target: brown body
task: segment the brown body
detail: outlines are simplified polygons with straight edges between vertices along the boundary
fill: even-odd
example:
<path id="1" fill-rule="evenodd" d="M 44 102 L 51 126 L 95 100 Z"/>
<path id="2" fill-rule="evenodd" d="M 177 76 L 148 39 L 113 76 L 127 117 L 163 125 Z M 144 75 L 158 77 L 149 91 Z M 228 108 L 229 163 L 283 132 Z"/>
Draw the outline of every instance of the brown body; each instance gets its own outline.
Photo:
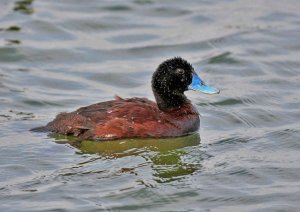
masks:
<path id="1" fill-rule="evenodd" d="M 117 96 L 115 100 L 103 102 L 80 108 L 73 112 L 60 114 L 51 122 L 47 124 L 46 128 L 51 131 L 62 134 L 79 136 L 81 139 L 104 140 L 127 138 L 139 138 L 154 137 L 158 138 L 165 137 L 172 137 L 185 135 L 197 131 L 200 124 L 199 115 L 197 111 L 188 100 L 184 104 L 177 108 L 169 109 L 163 111 L 159 109 L 156 103 L 145 98 L 137 98 L 123 99 Z"/>
<path id="2" fill-rule="evenodd" d="M 198 112 L 184 94 L 184 92 L 190 89 L 207 93 L 218 93 L 219 90 L 206 85 L 196 73 L 192 65 L 185 60 L 179 57 L 166 60 L 161 63 L 153 74 L 151 83 L 152 89 L 156 102 L 143 98 L 137 98 L 123 99 L 118 97 L 114 100 L 103 102 L 80 108 L 73 112 L 60 114 L 52 121 L 45 126 L 33 129 L 35 131 L 42 131 L 46 130 L 61 134 L 78 136 L 80 139 L 99 140 L 106 140 L 132 138 L 155 138 L 174 137 L 186 135 L 197 131 L 200 125 L 200 121 Z"/>

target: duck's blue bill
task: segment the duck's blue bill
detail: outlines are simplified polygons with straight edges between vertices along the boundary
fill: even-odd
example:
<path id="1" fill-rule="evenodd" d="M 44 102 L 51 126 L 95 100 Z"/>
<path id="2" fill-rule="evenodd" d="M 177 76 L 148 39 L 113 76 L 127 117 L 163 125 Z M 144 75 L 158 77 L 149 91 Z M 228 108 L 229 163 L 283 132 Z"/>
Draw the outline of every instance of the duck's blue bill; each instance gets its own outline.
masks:
<path id="1" fill-rule="evenodd" d="M 192 82 L 190 86 L 189 87 L 190 90 L 193 90 L 202 92 L 208 94 L 215 94 L 220 92 L 220 90 L 216 88 L 206 85 L 202 79 L 194 72 L 192 74 Z"/>

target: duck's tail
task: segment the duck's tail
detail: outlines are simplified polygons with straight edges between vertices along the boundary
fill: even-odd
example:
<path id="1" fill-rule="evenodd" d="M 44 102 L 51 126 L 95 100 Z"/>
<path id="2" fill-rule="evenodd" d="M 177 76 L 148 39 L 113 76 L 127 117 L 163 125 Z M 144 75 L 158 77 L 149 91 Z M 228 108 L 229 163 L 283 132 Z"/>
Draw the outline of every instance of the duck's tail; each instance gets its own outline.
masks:
<path id="1" fill-rule="evenodd" d="M 49 128 L 48 130 L 47 126 L 39 126 L 41 127 L 37 127 L 30 129 L 30 131 L 35 132 L 49 132 Z"/>

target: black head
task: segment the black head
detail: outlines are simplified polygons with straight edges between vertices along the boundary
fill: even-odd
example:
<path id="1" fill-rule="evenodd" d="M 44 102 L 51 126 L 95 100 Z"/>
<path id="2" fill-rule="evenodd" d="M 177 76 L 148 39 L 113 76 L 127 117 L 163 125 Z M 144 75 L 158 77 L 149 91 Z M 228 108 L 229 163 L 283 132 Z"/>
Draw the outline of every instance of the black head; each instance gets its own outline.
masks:
<path id="1" fill-rule="evenodd" d="M 187 91 L 189 86 L 192 82 L 193 75 L 192 74 L 194 71 L 192 65 L 185 60 L 179 57 L 174 57 L 176 58 L 169 59 L 160 64 L 157 69 L 154 73 L 152 79 L 152 89 L 158 105 L 161 110 L 172 108 L 177 108 L 187 101 L 187 99 L 183 92 Z"/>

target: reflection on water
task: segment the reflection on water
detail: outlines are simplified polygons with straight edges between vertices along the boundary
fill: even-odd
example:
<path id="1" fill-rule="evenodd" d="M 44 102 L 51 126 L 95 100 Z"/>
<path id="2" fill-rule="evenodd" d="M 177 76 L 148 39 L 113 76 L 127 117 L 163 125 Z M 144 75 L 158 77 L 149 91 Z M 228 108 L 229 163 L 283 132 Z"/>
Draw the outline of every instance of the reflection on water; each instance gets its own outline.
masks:
<path id="1" fill-rule="evenodd" d="M 7 28 L 4 30 L 9 31 L 16 32 L 21 31 L 21 28 L 18 26 L 11 26 Z"/>
<path id="2" fill-rule="evenodd" d="M 199 169 L 199 164 L 188 163 L 183 161 L 183 158 L 189 153 L 183 148 L 188 147 L 200 145 L 200 138 L 199 134 L 192 134 L 192 135 L 176 138 L 154 139 L 134 139 L 118 140 L 99 142 L 85 140 L 83 141 L 76 141 L 76 137 L 57 135 L 52 135 L 51 137 L 55 138 L 57 143 L 67 143 L 79 149 L 80 150 L 79 154 L 98 154 L 104 159 L 114 159 L 133 156 L 142 156 L 146 161 L 151 163 L 150 165 L 154 171 L 153 175 L 157 182 L 168 182 L 179 178 L 185 175 L 191 174 Z"/>
<path id="3" fill-rule="evenodd" d="M 6 40 L 8 44 L 8 45 L 21 44 L 21 41 L 19 40 L 15 40 L 10 39 Z"/>
<path id="4" fill-rule="evenodd" d="M 15 2 L 14 12 L 15 11 L 16 11 L 20 12 L 24 14 L 32 14 L 34 11 L 32 5 L 34 0 L 22 0 Z"/>

